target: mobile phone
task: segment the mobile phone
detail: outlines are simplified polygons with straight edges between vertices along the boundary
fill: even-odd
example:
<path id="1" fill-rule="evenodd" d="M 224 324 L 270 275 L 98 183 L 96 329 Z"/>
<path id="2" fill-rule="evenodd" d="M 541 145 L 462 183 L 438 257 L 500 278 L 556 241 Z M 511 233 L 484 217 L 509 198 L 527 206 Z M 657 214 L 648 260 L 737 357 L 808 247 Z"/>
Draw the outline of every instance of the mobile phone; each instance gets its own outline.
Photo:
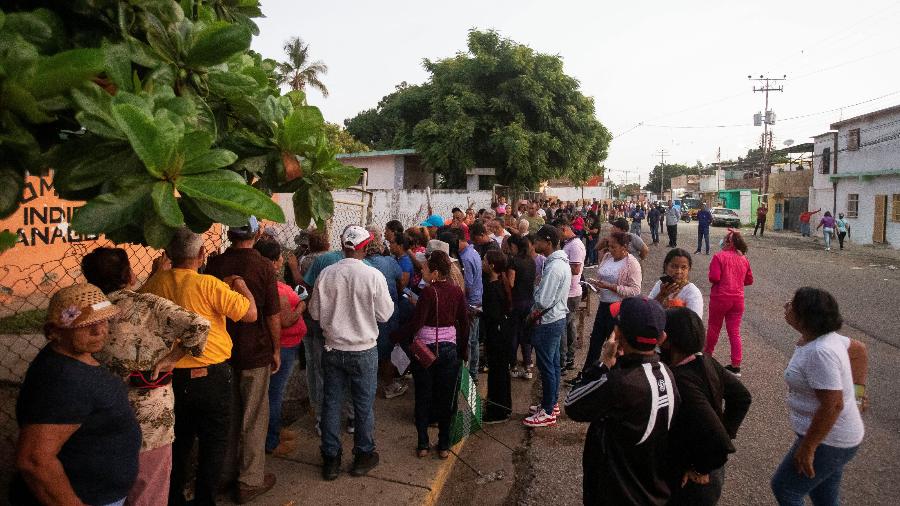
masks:
<path id="1" fill-rule="evenodd" d="M 664 275 L 659 278 L 661 283 L 664 284 L 668 284 L 674 282 L 674 278 L 672 276 L 668 275 Z"/>

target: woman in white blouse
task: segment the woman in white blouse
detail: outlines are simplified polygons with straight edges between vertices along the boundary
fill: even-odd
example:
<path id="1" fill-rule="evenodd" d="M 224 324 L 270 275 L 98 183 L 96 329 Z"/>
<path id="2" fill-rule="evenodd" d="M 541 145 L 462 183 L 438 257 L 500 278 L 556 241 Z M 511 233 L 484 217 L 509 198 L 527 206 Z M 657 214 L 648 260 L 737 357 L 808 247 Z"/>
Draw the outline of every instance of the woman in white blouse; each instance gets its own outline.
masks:
<path id="1" fill-rule="evenodd" d="M 656 283 L 647 296 L 656 300 L 665 308 L 684 306 L 692 310 L 702 319 L 704 306 L 702 294 L 697 286 L 690 282 L 690 274 L 692 267 L 692 257 L 685 249 L 675 248 L 669 251 L 664 260 L 664 275 Z"/>

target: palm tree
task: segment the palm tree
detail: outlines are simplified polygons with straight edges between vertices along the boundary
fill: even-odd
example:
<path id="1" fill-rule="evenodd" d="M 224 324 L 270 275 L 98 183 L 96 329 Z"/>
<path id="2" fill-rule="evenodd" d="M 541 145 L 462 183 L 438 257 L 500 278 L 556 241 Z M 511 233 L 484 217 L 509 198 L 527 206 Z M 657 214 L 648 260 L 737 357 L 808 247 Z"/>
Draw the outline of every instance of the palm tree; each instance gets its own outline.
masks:
<path id="1" fill-rule="evenodd" d="M 323 96 L 328 97 L 327 87 L 320 81 L 319 76 L 328 72 L 328 67 L 320 60 L 309 62 L 309 45 L 298 37 L 293 37 L 287 41 L 283 47 L 288 57 L 288 61 L 278 63 L 276 70 L 278 75 L 277 84 L 286 84 L 293 90 L 303 91 L 307 85 L 319 90 Z"/>

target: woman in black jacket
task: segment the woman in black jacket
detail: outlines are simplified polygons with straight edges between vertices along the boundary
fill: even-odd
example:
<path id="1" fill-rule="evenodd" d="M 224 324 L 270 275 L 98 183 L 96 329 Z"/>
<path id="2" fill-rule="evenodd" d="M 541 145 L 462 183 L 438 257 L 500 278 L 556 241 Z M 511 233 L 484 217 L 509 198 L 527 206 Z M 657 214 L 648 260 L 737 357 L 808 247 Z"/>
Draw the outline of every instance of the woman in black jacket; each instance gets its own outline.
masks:
<path id="1" fill-rule="evenodd" d="M 736 376 L 726 370 L 714 359 L 701 353 L 706 335 L 702 321 L 695 312 L 685 307 L 677 307 L 666 311 L 666 328 L 667 340 L 661 345 L 663 360 L 672 370 L 682 403 L 676 413 L 669 435 L 669 447 L 672 466 L 670 505 L 714 505 L 719 501 L 724 480 L 724 467 L 729 453 L 736 451 L 732 443 L 751 403 L 751 395 Z"/>

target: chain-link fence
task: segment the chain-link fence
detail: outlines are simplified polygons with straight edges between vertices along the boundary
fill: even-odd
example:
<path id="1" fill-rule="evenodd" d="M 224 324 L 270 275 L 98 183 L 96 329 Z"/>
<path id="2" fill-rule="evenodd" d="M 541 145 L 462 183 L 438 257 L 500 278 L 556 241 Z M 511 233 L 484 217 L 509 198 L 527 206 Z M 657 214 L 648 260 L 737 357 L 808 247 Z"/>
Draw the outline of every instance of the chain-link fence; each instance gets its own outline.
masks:
<path id="1" fill-rule="evenodd" d="M 0 269 L 0 477 L 0 494 L 5 488 L 5 481 L 14 462 L 13 456 L 17 430 L 15 414 L 15 405 L 18 392 L 28 366 L 40 350 L 47 342 L 41 330 L 47 305 L 52 294 L 62 287 L 84 281 L 80 268 L 81 259 L 96 247 L 121 247 L 128 252 L 130 262 L 140 285 L 149 277 L 154 259 L 161 253 L 155 249 L 132 245 L 116 245 L 105 239 L 71 243 L 59 253 L 58 258 L 28 264 L 28 249 L 21 246 L 7 252 L 3 255 L 20 255 L 15 262 L 7 262 Z M 219 226 L 205 234 L 207 251 L 220 251 L 224 245 L 223 234 Z"/>

